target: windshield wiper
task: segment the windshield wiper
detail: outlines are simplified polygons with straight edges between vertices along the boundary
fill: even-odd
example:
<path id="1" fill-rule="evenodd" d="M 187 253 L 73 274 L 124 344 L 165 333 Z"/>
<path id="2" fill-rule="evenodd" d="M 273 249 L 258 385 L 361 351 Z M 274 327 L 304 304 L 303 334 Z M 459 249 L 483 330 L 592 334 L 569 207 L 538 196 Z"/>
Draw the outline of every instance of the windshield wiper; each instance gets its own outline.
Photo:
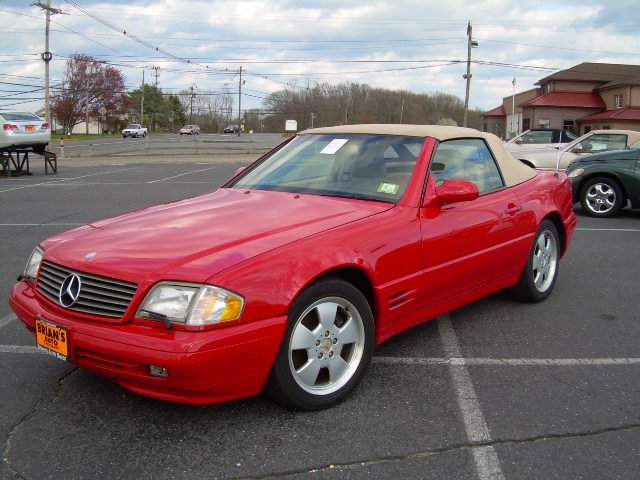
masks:
<path id="1" fill-rule="evenodd" d="M 336 193 L 332 193 L 328 194 L 321 194 L 321 196 L 352 199 L 359 200 L 363 200 L 380 202 L 387 203 L 394 203 L 388 201 L 379 199 L 364 195 L 360 194 Z"/>

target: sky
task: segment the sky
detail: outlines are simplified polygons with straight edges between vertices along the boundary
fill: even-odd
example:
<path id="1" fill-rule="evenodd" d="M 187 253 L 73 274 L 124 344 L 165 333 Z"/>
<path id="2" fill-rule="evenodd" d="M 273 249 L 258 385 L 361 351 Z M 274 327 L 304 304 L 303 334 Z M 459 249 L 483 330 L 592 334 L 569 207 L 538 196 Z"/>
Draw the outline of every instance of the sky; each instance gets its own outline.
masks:
<path id="1" fill-rule="evenodd" d="M 54 54 L 50 66 L 51 89 L 60 87 L 67 58 L 77 53 L 90 55 L 123 71 L 128 89 L 138 88 L 142 82 L 153 83 L 169 94 L 194 87 L 195 93 L 231 92 L 237 109 L 239 73 L 242 66 L 242 109 L 259 108 L 269 93 L 286 88 L 300 90 L 322 83 L 356 82 L 382 88 L 407 90 L 418 93 L 444 92 L 465 99 L 467 47 L 467 23 L 472 22 L 472 39 L 479 44 L 471 53 L 470 108 L 492 109 L 513 92 L 512 80 L 516 79 L 515 92 L 531 89 L 540 78 L 583 62 L 640 64 L 640 0 L 527 1 L 513 0 L 397 0 L 393 1 L 327 0 L 130 0 L 126 1 L 48 0 L 60 13 L 52 16 L 49 50 Z M 45 12 L 33 0 L 0 0 L 0 17 L 3 28 L 0 37 L 0 110 L 36 111 L 44 105 L 44 63 L 39 55 L 45 50 Z"/>

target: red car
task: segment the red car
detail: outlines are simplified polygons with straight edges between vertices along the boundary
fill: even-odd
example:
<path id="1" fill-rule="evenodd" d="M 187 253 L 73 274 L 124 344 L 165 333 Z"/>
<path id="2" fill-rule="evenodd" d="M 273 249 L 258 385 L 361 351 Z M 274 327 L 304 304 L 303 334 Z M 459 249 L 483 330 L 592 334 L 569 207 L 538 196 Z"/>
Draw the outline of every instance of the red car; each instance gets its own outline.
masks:
<path id="1" fill-rule="evenodd" d="M 304 131 L 270 151 L 213 193 L 145 209 L 87 225 L 45 240 L 31 255 L 24 273 L 10 293 L 10 305 L 35 338 L 38 346 L 56 357 L 113 380 L 129 390 L 158 399 L 197 404 L 213 403 L 265 392 L 288 405 L 303 409 L 326 408 L 347 396 L 362 379 L 375 346 L 402 331 L 496 291 L 509 287 L 518 299 L 540 302 L 551 293 L 557 278 L 560 258 L 567 250 L 577 221 L 572 209 L 571 186 L 564 173 L 537 172 L 511 157 L 498 137 L 466 128 L 408 125 L 353 125 Z"/>

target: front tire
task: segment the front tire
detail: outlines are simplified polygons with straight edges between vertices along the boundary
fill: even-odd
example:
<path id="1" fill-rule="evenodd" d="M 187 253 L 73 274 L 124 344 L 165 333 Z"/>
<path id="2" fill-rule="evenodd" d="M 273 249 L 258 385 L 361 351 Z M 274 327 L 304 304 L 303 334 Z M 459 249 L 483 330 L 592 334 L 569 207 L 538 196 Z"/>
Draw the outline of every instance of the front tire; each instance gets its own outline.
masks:
<path id="1" fill-rule="evenodd" d="M 560 245 L 558 231 L 552 221 L 544 220 L 540 225 L 536 233 L 525 268 L 522 272 L 517 285 L 513 287 L 511 293 L 516 299 L 526 302 L 539 302 L 545 300 L 551 293 L 555 285 L 558 273 L 560 254 Z"/>
<path id="2" fill-rule="evenodd" d="M 305 410 L 316 410 L 330 407 L 345 398 L 357 386 L 365 372 L 373 353 L 375 330 L 372 311 L 364 295 L 350 283 L 336 278 L 330 278 L 314 284 L 305 290 L 294 302 L 288 314 L 288 326 L 265 388 L 265 393 L 287 406 Z"/>
<path id="3" fill-rule="evenodd" d="M 580 197 L 580 203 L 585 213 L 591 216 L 604 218 L 614 216 L 620 211 L 623 205 L 624 197 L 622 190 L 618 183 L 614 180 L 606 177 L 598 177 L 587 181 L 581 190 Z"/>

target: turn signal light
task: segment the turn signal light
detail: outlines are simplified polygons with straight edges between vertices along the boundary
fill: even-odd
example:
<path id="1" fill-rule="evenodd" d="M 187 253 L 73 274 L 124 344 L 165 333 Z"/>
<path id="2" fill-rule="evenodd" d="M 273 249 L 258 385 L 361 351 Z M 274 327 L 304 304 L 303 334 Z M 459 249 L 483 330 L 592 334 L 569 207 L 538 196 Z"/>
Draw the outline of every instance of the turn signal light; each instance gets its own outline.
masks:
<path id="1" fill-rule="evenodd" d="M 44 130 L 49 129 L 49 124 L 45 122 L 41 126 L 41 130 L 42 128 Z"/>

